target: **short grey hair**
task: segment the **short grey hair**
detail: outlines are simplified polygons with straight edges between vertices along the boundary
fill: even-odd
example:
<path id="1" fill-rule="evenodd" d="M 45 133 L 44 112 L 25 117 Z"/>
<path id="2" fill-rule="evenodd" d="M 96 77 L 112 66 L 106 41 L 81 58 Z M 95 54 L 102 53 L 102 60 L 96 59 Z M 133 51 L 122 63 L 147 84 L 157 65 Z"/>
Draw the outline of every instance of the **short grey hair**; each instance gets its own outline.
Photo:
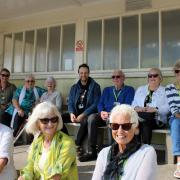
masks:
<path id="1" fill-rule="evenodd" d="M 54 77 L 53 76 L 49 76 L 46 80 L 45 82 L 46 86 L 48 82 L 53 82 L 56 87 L 56 81 Z"/>
<path id="2" fill-rule="evenodd" d="M 138 127 L 139 123 L 138 120 L 139 118 L 137 113 L 134 109 L 134 108 L 129 105 L 123 104 L 119 105 L 116 105 L 112 110 L 110 114 L 110 123 L 114 122 L 113 121 L 113 119 L 114 117 L 119 115 L 119 114 L 123 115 L 121 114 L 129 115 L 130 117 L 130 123 L 133 123 L 133 127 L 135 128 Z"/>
<path id="3" fill-rule="evenodd" d="M 113 74 L 116 73 L 125 78 L 125 75 L 123 71 L 118 69 L 115 69 L 113 72 Z"/>
<path id="4" fill-rule="evenodd" d="M 31 79 L 35 81 L 35 78 L 33 74 L 28 74 L 30 75 L 26 75 L 24 80 L 27 81 L 29 79 Z"/>
<path id="5" fill-rule="evenodd" d="M 39 104 L 34 108 L 34 109 L 31 115 L 29 116 L 28 121 L 26 127 L 26 132 L 35 135 L 39 133 L 38 120 L 41 118 L 45 118 L 51 113 L 52 115 L 52 113 L 56 116 L 58 117 L 58 125 L 57 130 L 62 129 L 63 125 L 62 117 L 61 116 L 56 106 L 53 104 L 49 102 L 43 102 Z"/>

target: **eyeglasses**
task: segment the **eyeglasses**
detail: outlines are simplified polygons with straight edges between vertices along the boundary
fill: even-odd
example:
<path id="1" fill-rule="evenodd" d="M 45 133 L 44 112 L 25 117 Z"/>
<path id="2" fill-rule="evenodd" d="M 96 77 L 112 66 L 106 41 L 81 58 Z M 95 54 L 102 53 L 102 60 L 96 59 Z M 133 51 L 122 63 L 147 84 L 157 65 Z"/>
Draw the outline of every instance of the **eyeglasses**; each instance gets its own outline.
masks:
<path id="1" fill-rule="evenodd" d="M 7 74 L 1 74 L 2 77 L 9 77 L 9 75 Z"/>
<path id="2" fill-rule="evenodd" d="M 115 76 L 114 74 L 112 77 L 112 79 L 118 79 L 122 77 L 119 75 Z"/>
<path id="3" fill-rule="evenodd" d="M 36 81 L 32 80 L 26 80 L 27 83 L 34 83 Z"/>
<path id="4" fill-rule="evenodd" d="M 48 124 L 49 122 L 53 123 L 57 123 L 59 118 L 56 116 L 55 117 L 49 118 L 45 118 L 39 119 L 42 124 Z"/>
<path id="5" fill-rule="evenodd" d="M 148 74 L 148 78 L 153 78 L 151 77 L 155 78 L 159 76 L 159 74 Z"/>
<path id="6" fill-rule="evenodd" d="M 118 130 L 121 125 L 121 128 L 125 131 L 129 131 L 131 128 L 133 123 L 128 123 L 120 124 L 114 123 L 110 123 L 110 128 L 113 130 Z"/>
<path id="7" fill-rule="evenodd" d="M 180 70 L 176 70 L 174 71 L 177 75 L 180 71 Z"/>

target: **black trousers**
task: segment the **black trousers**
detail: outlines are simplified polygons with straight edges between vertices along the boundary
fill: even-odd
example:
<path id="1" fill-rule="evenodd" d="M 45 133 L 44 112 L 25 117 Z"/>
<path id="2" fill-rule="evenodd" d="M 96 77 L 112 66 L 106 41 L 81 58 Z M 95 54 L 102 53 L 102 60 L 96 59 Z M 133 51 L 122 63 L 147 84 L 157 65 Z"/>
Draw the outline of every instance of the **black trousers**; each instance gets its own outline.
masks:
<path id="1" fill-rule="evenodd" d="M 27 117 L 25 114 L 24 117 L 19 116 L 17 112 L 14 119 L 13 130 L 15 131 L 13 132 L 14 138 L 16 136 L 19 130 L 19 129 L 21 126 L 25 121 Z M 2 121 L 1 123 L 9 127 L 10 127 L 12 118 L 12 115 L 8 114 L 10 113 L 5 112 L 2 117 Z"/>
<path id="2" fill-rule="evenodd" d="M 77 134 L 76 143 L 77 146 L 81 146 L 86 135 L 88 135 L 88 142 L 89 150 L 91 150 L 91 148 L 96 148 L 97 143 L 98 131 L 98 127 L 104 126 L 106 125 L 106 121 L 104 121 L 100 118 L 99 114 L 95 113 L 84 118 L 80 123 L 80 127 Z M 70 116 L 65 115 L 67 116 L 66 117 L 62 115 L 62 116 L 64 123 L 68 123 L 72 121 L 70 121 Z"/>
<path id="3" fill-rule="evenodd" d="M 151 144 L 152 135 L 152 131 L 153 129 L 157 129 L 159 128 L 156 123 L 156 120 L 154 119 L 149 120 L 146 121 L 146 119 L 144 122 L 140 122 L 139 124 L 140 130 L 140 137 L 141 141 L 145 144 Z"/>

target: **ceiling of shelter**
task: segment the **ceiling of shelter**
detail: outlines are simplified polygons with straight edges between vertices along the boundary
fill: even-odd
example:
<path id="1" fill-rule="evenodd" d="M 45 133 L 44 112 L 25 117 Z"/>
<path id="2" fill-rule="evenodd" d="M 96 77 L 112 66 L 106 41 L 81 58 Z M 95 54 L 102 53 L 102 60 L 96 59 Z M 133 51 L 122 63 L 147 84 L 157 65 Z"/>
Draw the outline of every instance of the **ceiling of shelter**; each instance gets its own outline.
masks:
<path id="1" fill-rule="evenodd" d="M 81 6 L 86 5 L 92 3 L 96 3 L 104 1 L 109 1 L 107 0 L 0 0 L 0 20 L 4 20 L 18 17 L 23 16 L 30 15 L 34 13 L 39 13 L 45 11 L 62 8 L 68 7 Z"/>

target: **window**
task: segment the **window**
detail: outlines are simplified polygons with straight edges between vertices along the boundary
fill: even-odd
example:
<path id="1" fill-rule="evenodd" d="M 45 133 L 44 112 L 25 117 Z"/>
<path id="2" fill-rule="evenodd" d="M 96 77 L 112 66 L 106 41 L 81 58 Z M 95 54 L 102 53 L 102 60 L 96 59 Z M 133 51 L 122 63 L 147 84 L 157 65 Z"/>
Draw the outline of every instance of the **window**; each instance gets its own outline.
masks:
<path id="1" fill-rule="evenodd" d="M 168 11 L 145 13 L 130 16 L 116 17 L 108 19 L 94 20 L 87 22 L 87 49 L 86 60 L 92 70 L 111 70 L 119 68 L 126 69 L 135 69 L 139 70 L 152 67 L 167 68 L 172 67 L 175 62 L 180 58 L 180 14 L 180 10 L 172 10 Z"/>
<path id="2" fill-rule="evenodd" d="M 119 25 L 119 18 L 114 18 L 116 19 L 108 19 L 104 21 L 104 56 L 103 54 L 104 60 L 104 69 L 114 69 L 114 68 L 119 66 Z"/>
<path id="3" fill-rule="evenodd" d="M 164 12 L 162 14 L 162 65 L 163 67 L 167 67 L 172 66 L 179 58 L 180 60 L 180 20 L 179 22 L 180 16 L 180 10 L 174 10 L 176 11 Z"/>
<path id="4" fill-rule="evenodd" d="M 7 34 L 9 35 L 5 35 L 4 38 L 4 67 L 8 68 L 10 70 L 12 66 L 12 46 L 13 42 L 12 38 L 12 34 Z"/>
<path id="5" fill-rule="evenodd" d="M 159 35 L 158 37 L 159 32 L 158 13 L 152 13 L 148 14 L 143 14 L 142 17 L 142 23 L 141 48 L 141 67 L 143 68 L 154 67 L 158 67 L 159 65 Z"/>
<path id="6" fill-rule="evenodd" d="M 88 23 L 88 31 L 87 36 L 88 40 L 87 51 L 87 61 L 90 67 L 90 69 L 95 70 L 100 70 L 101 68 L 101 42 L 102 26 L 102 22 L 100 21 L 93 21 Z M 95 62 L 97 63 L 94 63 Z"/>
<path id="7" fill-rule="evenodd" d="M 24 60 L 25 58 L 25 72 L 32 72 L 33 70 L 33 63 L 32 63 L 34 51 L 34 31 L 26 31 L 25 34 L 25 51 L 24 56 L 25 54 Z"/>
<path id="8" fill-rule="evenodd" d="M 59 26 L 26 31 L 24 32 L 12 33 L 4 35 L 4 61 L 3 66 L 16 73 L 23 72 L 47 72 L 64 71 L 64 70 L 68 71 L 72 71 L 74 68 L 74 55 L 75 33 L 75 24 L 68 24 Z"/>
<path id="9" fill-rule="evenodd" d="M 122 67 L 123 69 L 134 68 L 138 68 L 138 16 L 132 16 L 128 17 L 124 17 L 122 20 Z"/>

